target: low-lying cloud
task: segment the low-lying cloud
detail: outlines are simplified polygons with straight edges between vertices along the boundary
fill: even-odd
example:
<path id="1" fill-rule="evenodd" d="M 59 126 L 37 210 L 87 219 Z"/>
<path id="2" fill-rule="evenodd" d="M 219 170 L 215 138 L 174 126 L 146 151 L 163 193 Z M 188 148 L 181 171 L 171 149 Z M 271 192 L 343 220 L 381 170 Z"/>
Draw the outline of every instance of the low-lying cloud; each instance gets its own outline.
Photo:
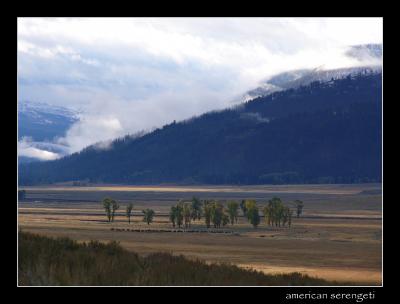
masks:
<path id="1" fill-rule="evenodd" d="M 20 157 L 24 157 L 33 158 L 41 160 L 54 160 L 60 157 L 60 154 L 35 146 L 35 143 L 30 140 L 31 139 L 23 138 L 22 140 L 18 142 L 18 156 Z"/>

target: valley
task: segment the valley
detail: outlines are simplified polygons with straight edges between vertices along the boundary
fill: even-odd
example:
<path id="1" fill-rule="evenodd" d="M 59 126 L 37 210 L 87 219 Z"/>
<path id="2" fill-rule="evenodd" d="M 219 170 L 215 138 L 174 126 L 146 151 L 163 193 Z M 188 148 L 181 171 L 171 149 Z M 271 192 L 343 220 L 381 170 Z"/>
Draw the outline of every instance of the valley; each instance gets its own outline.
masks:
<path id="1" fill-rule="evenodd" d="M 148 186 L 99 185 L 83 187 L 76 187 L 64 185 L 35 187 L 25 187 L 26 199 L 18 203 L 18 227 L 23 231 L 32 232 L 48 236 L 64 236 L 80 241 L 98 240 L 103 241 L 116 240 L 125 248 L 143 255 L 161 251 L 184 255 L 189 258 L 199 258 L 208 262 L 220 262 L 236 264 L 241 267 L 259 270 L 269 274 L 276 273 L 289 273 L 295 271 L 325 279 L 364 285 L 381 285 L 382 237 L 382 198 L 380 184 L 353 184 L 348 185 L 222 186 L 175 186 L 170 185 Z M 300 218 L 293 217 L 291 228 L 267 226 L 263 217 L 258 228 L 253 228 L 240 213 L 237 224 L 224 226 L 218 230 L 228 233 L 209 233 L 219 229 L 210 228 L 208 233 L 195 233 L 207 230 L 203 219 L 193 221 L 190 230 L 195 231 L 180 233 L 173 229 L 168 217 L 169 208 L 179 200 L 190 201 L 193 195 L 202 199 L 213 199 L 225 203 L 229 200 L 255 199 L 260 208 L 274 196 L 280 197 L 284 203 L 289 205 L 298 198 L 304 202 L 304 210 Z M 116 199 L 120 205 L 113 223 L 108 223 L 101 201 L 106 196 Z M 142 221 L 142 210 L 146 208 L 151 208 L 155 210 L 154 222 L 148 225 Z M 134 204 L 133 215 L 129 225 L 125 213 L 125 207 L 130 202 Z"/>

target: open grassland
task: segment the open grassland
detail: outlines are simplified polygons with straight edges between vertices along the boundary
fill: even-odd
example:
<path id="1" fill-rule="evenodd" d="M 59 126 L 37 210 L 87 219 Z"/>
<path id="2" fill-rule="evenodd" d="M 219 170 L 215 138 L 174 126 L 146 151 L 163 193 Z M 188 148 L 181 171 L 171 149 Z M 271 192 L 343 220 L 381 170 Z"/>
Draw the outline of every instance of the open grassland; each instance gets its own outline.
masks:
<path id="1" fill-rule="evenodd" d="M 382 237 L 382 197 L 380 193 L 380 185 L 328 185 L 221 187 L 208 186 L 204 187 L 124 187 L 120 186 L 88 187 L 69 187 L 65 186 L 25 188 L 27 192 L 26 200 L 19 203 L 19 227 L 23 230 L 45 235 L 69 237 L 80 242 L 93 240 L 106 241 L 118 241 L 125 248 L 144 256 L 156 252 L 169 252 L 175 255 L 183 254 L 190 259 L 200 258 L 208 262 L 229 262 L 245 268 L 252 268 L 268 274 L 298 272 L 329 280 L 345 281 L 368 285 L 381 285 Z M 254 229 L 242 216 L 234 227 L 229 225 L 220 230 L 234 233 L 188 233 L 170 232 L 172 227 L 168 220 L 168 211 L 179 199 L 190 200 L 194 195 L 202 199 L 216 199 L 224 202 L 228 200 L 255 199 L 261 207 L 274 196 L 279 196 L 286 204 L 298 198 L 304 202 L 304 210 L 301 219 L 294 218 L 292 227 L 273 228 L 266 225 L 263 220 L 258 228 Z M 115 223 L 108 223 L 100 202 L 107 195 L 119 201 L 121 208 L 117 211 Z M 152 208 L 157 212 L 152 224 L 148 225 L 142 222 L 141 209 Z M 134 203 L 132 223 L 128 225 L 124 210 L 127 202 Z M 191 229 L 195 231 L 206 230 L 204 222 L 201 220 L 193 222 Z M 157 230 L 154 232 L 134 232 L 140 229 Z"/>

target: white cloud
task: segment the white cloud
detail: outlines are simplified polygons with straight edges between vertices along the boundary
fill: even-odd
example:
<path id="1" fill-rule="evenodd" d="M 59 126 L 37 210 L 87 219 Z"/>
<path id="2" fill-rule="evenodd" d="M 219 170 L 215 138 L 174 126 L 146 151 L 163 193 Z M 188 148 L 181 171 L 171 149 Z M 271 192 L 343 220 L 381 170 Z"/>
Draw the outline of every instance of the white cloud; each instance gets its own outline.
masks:
<path id="1" fill-rule="evenodd" d="M 18 93 L 20 99 L 42 101 L 52 104 L 84 109 L 86 113 L 81 121 L 75 124 L 60 142 L 69 145 L 73 152 L 93 143 L 141 130 L 160 126 L 173 120 L 180 120 L 206 111 L 227 107 L 235 97 L 256 86 L 259 81 L 279 72 L 301 68 L 314 68 L 322 65 L 329 68 L 359 65 L 357 60 L 344 56 L 347 45 L 382 42 L 382 18 L 105 18 L 18 18 L 18 72 L 19 82 Z"/>
<path id="2" fill-rule="evenodd" d="M 57 143 L 63 145 L 70 147 L 70 152 L 75 152 L 80 150 L 88 145 L 87 139 L 90 139 L 90 143 L 93 143 L 101 141 L 105 141 L 113 139 L 123 134 L 123 129 L 120 122 L 117 117 L 107 116 L 86 116 L 73 125 L 67 132 L 66 136 L 57 140 Z M 104 144 L 99 144 L 98 147 L 106 148 L 108 146 Z"/>
<path id="3" fill-rule="evenodd" d="M 38 148 L 32 145 L 31 141 L 27 138 L 23 138 L 22 140 L 18 142 L 18 156 L 30 157 L 31 158 L 36 158 L 40 160 L 54 160 L 60 157 L 60 155 L 56 153 Z"/>

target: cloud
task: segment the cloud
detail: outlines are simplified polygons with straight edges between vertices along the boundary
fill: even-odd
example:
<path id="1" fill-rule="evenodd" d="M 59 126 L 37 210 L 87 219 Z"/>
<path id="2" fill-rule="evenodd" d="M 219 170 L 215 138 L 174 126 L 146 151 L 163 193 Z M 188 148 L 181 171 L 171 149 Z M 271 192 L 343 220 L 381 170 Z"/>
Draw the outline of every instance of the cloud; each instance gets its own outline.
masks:
<path id="1" fill-rule="evenodd" d="M 29 138 L 23 138 L 22 140 L 18 142 L 18 156 L 20 156 L 39 159 L 40 160 L 54 160 L 60 157 L 61 156 L 57 153 L 38 148 L 33 145 L 35 144 L 31 142 Z"/>
<path id="2" fill-rule="evenodd" d="M 252 120 L 257 123 L 269 123 L 271 119 L 263 117 L 262 116 L 260 113 L 256 112 L 249 112 L 247 113 L 243 113 L 241 114 L 241 118 L 245 119 L 249 119 Z"/>
<path id="3" fill-rule="evenodd" d="M 368 57 L 364 63 L 345 55 L 348 45 L 382 42 L 382 18 L 105 18 L 18 18 L 18 93 L 20 99 L 41 101 L 56 105 L 82 109 L 84 114 L 59 142 L 69 146 L 72 153 L 90 144 L 142 130 L 149 130 L 174 120 L 181 120 L 208 111 L 231 106 L 236 97 L 257 86 L 260 81 L 274 74 L 288 70 L 317 67 L 323 65 L 327 68 L 337 68 L 368 63 Z"/>
<path id="4" fill-rule="evenodd" d="M 88 145 L 87 139 L 90 139 L 90 143 L 98 143 L 97 146 L 100 149 L 106 149 L 109 145 L 108 141 L 122 135 L 123 131 L 120 121 L 116 117 L 108 116 L 101 117 L 97 116 L 88 116 L 90 117 L 85 117 L 73 125 L 67 132 L 66 136 L 56 140 L 58 144 L 68 146 L 71 152 L 77 152 Z M 105 141 L 101 143 L 97 142 Z"/>

